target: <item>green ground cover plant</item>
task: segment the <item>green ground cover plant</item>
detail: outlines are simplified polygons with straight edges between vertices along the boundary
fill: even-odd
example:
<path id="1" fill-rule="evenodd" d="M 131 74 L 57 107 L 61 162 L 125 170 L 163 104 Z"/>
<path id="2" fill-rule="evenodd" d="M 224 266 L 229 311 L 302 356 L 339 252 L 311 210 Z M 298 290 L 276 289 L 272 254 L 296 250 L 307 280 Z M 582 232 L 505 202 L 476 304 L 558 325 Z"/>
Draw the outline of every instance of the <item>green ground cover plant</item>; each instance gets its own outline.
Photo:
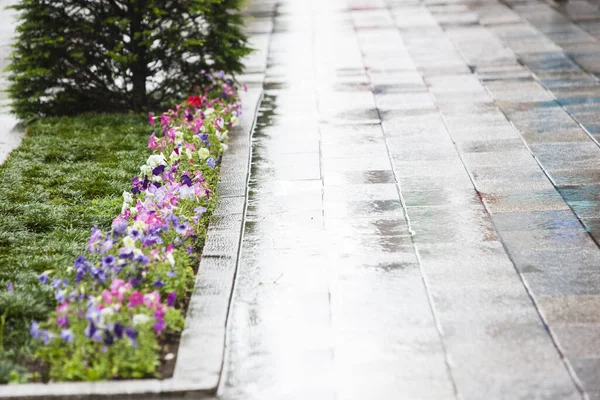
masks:
<path id="1" fill-rule="evenodd" d="M 148 157 L 150 151 L 147 147 L 148 125 L 145 117 L 126 115 L 85 115 L 77 117 L 49 118 L 38 121 L 27 128 L 27 135 L 21 144 L 0 167 L 0 317 L 0 382 L 27 378 L 25 366 L 31 362 L 32 349 L 29 331 L 32 320 L 45 318 L 52 309 L 55 302 L 52 288 L 39 284 L 38 277 L 43 272 L 71 265 L 89 239 L 90 227 L 109 228 L 114 217 L 120 212 L 122 204 L 122 192 L 130 188 L 131 178 Z"/>

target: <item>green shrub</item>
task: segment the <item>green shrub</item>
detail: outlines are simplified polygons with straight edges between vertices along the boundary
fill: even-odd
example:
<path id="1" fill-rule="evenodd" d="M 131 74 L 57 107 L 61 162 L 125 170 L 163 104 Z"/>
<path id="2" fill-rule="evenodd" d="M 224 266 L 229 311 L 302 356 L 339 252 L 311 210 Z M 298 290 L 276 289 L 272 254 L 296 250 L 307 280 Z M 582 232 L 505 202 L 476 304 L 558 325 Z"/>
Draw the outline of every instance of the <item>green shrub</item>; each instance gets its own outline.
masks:
<path id="1" fill-rule="evenodd" d="M 87 112 L 120 112 L 131 110 L 138 112 L 170 105 L 174 99 L 185 98 L 194 86 L 202 83 L 202 70 L 236 73 L 242 70 L 241 58 L 250 52 L 246 39 L 241 30 L 243 21 L 239 11 L 243 0 L 22 0 L 12 7 L 20 12 L 20 23 L 9 70 L 11 83 L 9 93 L 12 99 L 12 111 L 22 118 L 29 118 L 36 115 L 66 115 Z"/>

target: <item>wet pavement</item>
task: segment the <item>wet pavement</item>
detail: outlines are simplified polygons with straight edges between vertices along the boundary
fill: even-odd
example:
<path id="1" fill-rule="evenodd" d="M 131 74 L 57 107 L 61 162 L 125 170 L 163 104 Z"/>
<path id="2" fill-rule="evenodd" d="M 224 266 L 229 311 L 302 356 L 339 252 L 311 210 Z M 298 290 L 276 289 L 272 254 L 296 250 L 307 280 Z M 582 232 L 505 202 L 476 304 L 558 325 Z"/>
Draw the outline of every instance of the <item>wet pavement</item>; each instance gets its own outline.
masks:
<path id="1" fill-rule="evenodd" d="M 16 4 L 18 0 L 0 0 L 0 14 L 2 21 L 0 25 L 0 163 L 3 162 L 11 151 L 18 146 L 22 139 L 23 135 L 22 129 L 17 126 L 18 121 L 14 116 L 10 114 L 7 106 L 8 100 L 6 91 L 8 87 L 8 83 L 4 69 L 8 65 L 10 50 L 16 24 L 14 11 L 6 9 L 6 7 Z"/>
<path id="2" fill-rule="evenodd" d="M 597 244 L 600 235 L 600 4 L 576 0 L 565 5 L 528 0 L 493 1 L 437 0 L 254 0 L 249 7 L 251 41 L 258 51 L 248 60 L 247 83 L 265 87 L 254 136 L 249 193 L 241 255 L 229 321 L 227 359 L 219 393 L 222 399 L 436 399 L 476 400 L 487 399 L 600 399 L 600 250 Z"/>

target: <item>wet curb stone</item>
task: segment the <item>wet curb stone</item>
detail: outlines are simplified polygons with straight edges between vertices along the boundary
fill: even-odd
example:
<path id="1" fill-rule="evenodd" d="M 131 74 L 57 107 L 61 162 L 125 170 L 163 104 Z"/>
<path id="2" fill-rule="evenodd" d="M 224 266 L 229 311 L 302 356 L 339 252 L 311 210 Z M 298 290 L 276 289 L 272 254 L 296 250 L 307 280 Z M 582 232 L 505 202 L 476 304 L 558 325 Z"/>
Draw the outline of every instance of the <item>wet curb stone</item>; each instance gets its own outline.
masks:
<path id="1" fill-rule="evenodd" d="M 240 125 L 232 130 L 227 150 L 223 158 L 220 179 L 218 186 L 220 197 L 211 220 L 193 292 L 187 312 L 173 377 L 165 380 L 155 379 L 45 384 L 41 383 L 0 386 L 0 399 L 22 400 L 27 399 L 159 399 L 198 399 L 216 392 L 220 378 L 224 359 L 226 326 L 241 242 L 243 217 L 245 210 L 251 146 L 250 140 L 263 89 L 254 87 L 240 94 L 245 113 L 240 117 Z"/>

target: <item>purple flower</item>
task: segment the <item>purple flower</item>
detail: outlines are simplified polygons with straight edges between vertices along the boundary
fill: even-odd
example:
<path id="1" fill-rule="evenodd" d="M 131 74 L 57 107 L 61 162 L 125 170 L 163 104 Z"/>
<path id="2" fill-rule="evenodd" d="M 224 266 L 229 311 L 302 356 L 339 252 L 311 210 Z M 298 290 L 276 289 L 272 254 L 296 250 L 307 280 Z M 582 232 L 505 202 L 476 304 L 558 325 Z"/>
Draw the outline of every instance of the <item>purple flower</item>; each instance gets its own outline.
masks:
<path id="1" fill-rule="evenodd" d="M 127 327 L 125 330 L 125 334 L 130 338 L 132 339 L 136 339 L 137 337 L 137 332 L 134 331 L 131 327 Z"/>
<path id="2" fill-rule="evenodd" d="M 210 146 L 210 143 L 208 139 L 209 139 L 209 135 L 205 133 L 206 134 L 200 134 L 199 137 L 202 142 L 205 146 Z"/>
<path id="3" fill-rule="evenodd" d="M 100 311 L 96 306 L 92 305 L 90 305 L 87 310 L 85 316 L 91 324 L 99 322 L 100 316 L 101 316 Z"/>
<path id="4" fill-rule="evenodd" d="M 89 267 L 91 264 L 87 261 L 86 261 L 84 256 L 80 255 L 75 261 L 74 263 L 74 267 L 76 271 L 76 283 L 79 283 L 83 277 L 87 272 Z"/>
<path id="5" fill-rule="evenodd" d="M 89 323 L 91 324 L 87 326 L 84 331 L 86 337 L 91 338 L 97 341 L 102 341 L 103 337 L 102 336 L 102 331 L 97 329 L 96 325 L 92 322 Z"/>
<path id="6" fill-rule="evenodd" d="M 158 334 L 160 334 L 164 328 L 165 328 L 166 324 L 163 319 L 159 319 L 152 327 L 156 332 Z"/>
<path id="7" fill-rule="evenodd" d="M 102 264 L 103 268 L 107 268 L 113 266 L 116 260 L 114 256 L 110 255 L 109 255 L 102 258 Z"/>
<path id="8" fill-rule="evenodd" d="M 129 235 L 134 241 L 139 239 L 141 236 L 141 232 L 137 230 L 133 229 L 129 234 Z"/>
<path id="9" fill-rule="evenodd" d="M 114 338 L 112 334 L 107 330 L 104 333 L 104 344 L 108 346 L 112 345 L 114 342 Z"/>
<path id="10" fill-rule="evenodd" d="M 134 258 L 134 261 L 138 262 L 145 266 L 146 265 L 150 262 L 150 261 L 149 257 L 143 254 L 140 254 Z"/>
<path id="11" fill-rule="evenodd" d="M 7 286 L 7 290 L 9 291 L 13 291 L 14 290 L 13 283 L 11 282 L 9 282 Z"/>
<path id="12" fill-rule="evenodd" d="M 66 316 L 62 316 L 58 318 L 57 317 L 56 324 L 63 327 L 67 327 L 69 324 L 68 325 L 68 320 Z"/>
<path id="13" fill-rule="evenodd" d="M 100 249 L 100 253 L 103 254 L 104 254 L 110 250 L 113 246 L 113 242 L 111 239 L 107 238 L 106 238 L 102 245 Z"/>
<path id="14" fill-rule="evenodd" d="M 187 223 L 182 223 L 176 227 L 176 231 L 179 235 L 183 235 L 188 231 L 189 227 Z"/>
<path id="15" fill-rule="evenodd" d="M 140 276 L 133 278 L 129 281 L 133 287 L 137 287 L 136 288 L 141 284 L 142 280 Z"/>
<path id="16" fill-rule="evenodd" d="M 118 323 L 115 323 L 113 331 L 114 332 L 114 336 L 119 339 L 122 338 L 124 329 L 124 327 L 121 323 L 117 322 Z"/>
<path id="17" fill-rule="evenodd" d="M 74 340 L 74 336 L 71 330 L 62 328 L 60 337 L 67 342 L 70 343 Z"/>
<path id="18" fill-rule="evenodd" d="M 131 343 L 133 347 L 137 347 L 138 345 L 136 339 L 138 335 L 131 327 L 127 327 L 125 330 L 125 334 L 131 341 Z"/>
<path id="19" fill-rule="evenodd" d="M 30 330 L 30 335 L 35 339 L 39 339 L 41 336 L 42 330 L 39 329 L 39 325 L 37 321 L 34 320 L 31 325 Z"/>
<path id="20" fill-rule="evenodd" d="M 43 273 L 38 276 L 38 280 L 43 284 L 45 285 L 49 283 L 49 281 L 48 277 L 46 273 Z"/>
<path id="21" fill-rule="evenodd" d="M 215 159 L 212 157 L 211 157 L 207 159 L 207 162 L 206 162 L 209 167 L 214 169 L 216 165 Z"/>
<path id="22" fill-rule="evenodd" d="M 48 345 L 51 339 L 52 339 L 52 335 L 47 331 L 43 331 L 42 334 L 42 338 L 44 345 Z"/>
<path id="23" fill-rule="evenodd" d="M 58 278 L 55 278 L 52 282 L 51 286 L 56 289 L 57 289 L 61 286 L 62 282 L 62 280 Z"/>
<path id="24" fill-rule="evenodd" d="M 168 295 L 167 300 L 167 304 L 169 307 L 173 307 L 175 303 L 177 295 L 177 293 L 176 292 L 172 292 Z"/>
<path id="25" fill-rule="evenodd" d="M 106 279 L 106 273 L 103 269 L 96 267 L 92 267 L 91 269 L 91 273 L 94 279 L 95 279 L 103 285 Z"/>
<path id="26" fill-rule="evenodd" d="M 165 165 L 159 165 L 152 170 L 152 174 L 156 176 L 157 175 L 159 175 L 163 173 L 165 169 Z"/>
<path id="27" fill-rule="evenodd" d="M 95 245 L 97 241 L 98 241 L 102 234 L 102 233 L 97 227 L 93 227 L 92 229 L 92 233 L 87 247 L 87 250 L 91 251 L 95 251 Z"/>
<path id="28" fill-rule="evenodd" d="M 62 303 L 66 300 L 65 297 L 65 290 L 60 290 L 55 293 L 55 299 L 58 303 Z"/>
<path id="29" fill-rule="evenodd" d="M 113 231 L 113 233 L 118 236 L 124 234 L 127 228 L 127 223 L 124 221 L 116 221 L 118 222 L 113 222 L 113 227 L 112 225 Z"/>
<path id="30" fill-rule="evenodd" d="M 154 287 L 157 288 L 161 288 L 165 285 L 164 282 L 161 281 L 159 277 L 153 284 Z"/>
<path id="31" fill-rule="evenodd" d="M 132 249 L 126 247 L 122 247 L 124 248 L 119 249 L 119 258 L 124 259 L 133 259 L 133 253 Z"/>
<path id="32" fill-rule="evenodd" d="M 172 270 L 170 271 L 166 274 L 168 277 L 173 277 L 177 275 L 176 271 L 174 270 Z"/>
<path id="33" fill-rule="evenodd" d="M 201 217 L 207 210 L 207 208 L 202 206 L 195 208 L 194 211 L 196 213 L 197 217 Z"/>
<path id="34" fill-rule="evenodd" d="M 181 176 L 180 181 L 181 184 L 189 186 L 192 186 L 193 183 L 189 175 L 185 174 Z"/>
<path id="35" fill-rule="evenodd" d="M 170 215 L 165 218 L 167 219 L 165 219 L 168 224 L 171 224 L 175 226 L 179 225 L 179 219 L 176 215 L 172 214 L 170 214 Z"/>

